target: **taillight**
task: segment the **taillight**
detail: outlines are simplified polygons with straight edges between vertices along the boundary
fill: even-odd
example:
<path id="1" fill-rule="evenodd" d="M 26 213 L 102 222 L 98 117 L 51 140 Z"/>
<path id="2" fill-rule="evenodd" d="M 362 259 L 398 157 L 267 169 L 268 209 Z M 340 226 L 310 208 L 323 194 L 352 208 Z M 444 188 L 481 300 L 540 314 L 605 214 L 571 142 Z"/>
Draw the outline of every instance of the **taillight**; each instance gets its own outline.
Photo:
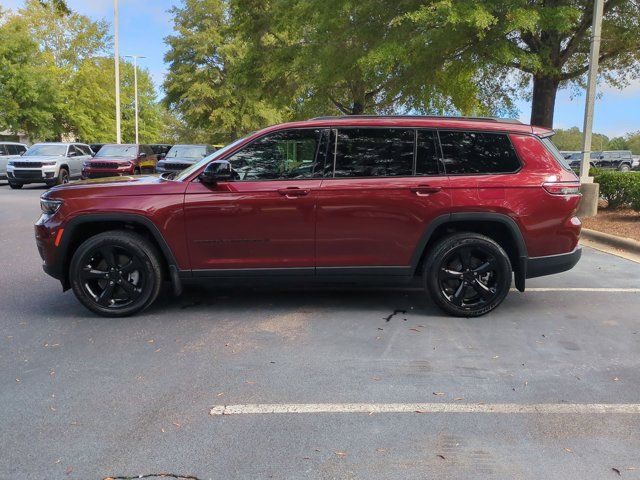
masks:
<path id="1" fill-rule="evenodd" d="M 558 182 L 556 183 L 544 183 L 543 188 L 549 193 L 553 195 L 580 195 L 580 182 Z"/>

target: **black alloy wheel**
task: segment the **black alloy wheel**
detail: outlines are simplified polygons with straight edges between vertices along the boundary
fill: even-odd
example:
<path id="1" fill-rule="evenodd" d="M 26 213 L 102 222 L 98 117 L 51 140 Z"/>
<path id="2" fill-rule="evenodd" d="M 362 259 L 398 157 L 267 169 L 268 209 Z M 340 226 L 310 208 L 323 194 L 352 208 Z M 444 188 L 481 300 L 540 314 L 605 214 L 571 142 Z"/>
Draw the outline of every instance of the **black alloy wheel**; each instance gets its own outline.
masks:
<path id="1" fill-rule="evenodd" d="M 425 286 L 438 306 L 452 315 L 469 317 L 482 315 L 492 310 L 501 303 L 509 291 L 512 274 L 511 265 L 507 254 L 495 241 L 482 235 L 470 233 L 463 233 L 445 237 L 435 246 L 425 262 Z"/>
<path id="2" fill-rule="evenodd" d="M 75 295 L 90 310 L 103 316 L 124 316 L 133 314 L 149 306 L 158 295 L 161 284 L 161 269 L 155 248 L 144 238 L 132 232 L 114 231 L 97 235 L 84 242 L 75 253 L 70 268 L 70 277 Z"/>

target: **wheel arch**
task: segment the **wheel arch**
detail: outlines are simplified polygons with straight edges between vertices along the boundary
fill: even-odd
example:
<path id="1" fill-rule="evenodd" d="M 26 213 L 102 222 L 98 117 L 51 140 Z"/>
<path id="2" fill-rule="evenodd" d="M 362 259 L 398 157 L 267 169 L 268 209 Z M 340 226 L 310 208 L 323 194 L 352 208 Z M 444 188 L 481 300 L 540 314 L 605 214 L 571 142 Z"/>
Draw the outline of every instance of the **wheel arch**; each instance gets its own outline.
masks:
<path id="1" fill-rule="evenodd" d="M 430 223 L 421 238 L 412 257 L 411 265 L 415 273 L 419 273 L 427 253 L 438 240 L 449 234 L 457 232 L 473 232 L 482 234 L 494 240 L 507 252 L 514 271 L 516 288 L 521 291 L 525 289 L 526 269 L 528 256 L 526 244 L 517 223 L 507 215 L 498 213 L 478 212 L 459 212 L 440 216 Z"/>
<path id="2" fill-rule="evenodd" d="M 161 254 L 160 261 L 163 267 L 163 271 L 173 278 L 178 269 L 178 264 L 169 246 L 155 224 L 147 217 L 135 214 L 89 214 L 79 216 L 69 221 L 64 227 L 64 233 L 60 246 L 61 256 L 59 263 L 61 270 L 60 278 L 64 290 L 70 289 L 69 270 L 72 257 L 80 244 L 90 237 L 103 232 L 118 230 L 132 231 L 140 234 L 151 242 Z"/>

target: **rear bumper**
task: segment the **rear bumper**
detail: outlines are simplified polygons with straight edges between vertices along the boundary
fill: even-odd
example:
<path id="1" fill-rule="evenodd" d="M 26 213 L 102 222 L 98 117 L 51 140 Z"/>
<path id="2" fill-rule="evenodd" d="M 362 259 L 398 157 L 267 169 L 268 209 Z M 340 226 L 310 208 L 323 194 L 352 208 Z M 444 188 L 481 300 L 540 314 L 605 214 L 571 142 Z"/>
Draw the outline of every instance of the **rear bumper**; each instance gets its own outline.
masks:
<path id="1" fill-rule="evenodd" d="M 579 246 L 571 252 L 564 254 L 553 255 L 540 257 L 531 257 L 527 259 L 526 268 L 526 278 L 532 278 L 560 273 L 571 269 L 577 264 L 581 257 L 582 251 L 582 247 Z"/>

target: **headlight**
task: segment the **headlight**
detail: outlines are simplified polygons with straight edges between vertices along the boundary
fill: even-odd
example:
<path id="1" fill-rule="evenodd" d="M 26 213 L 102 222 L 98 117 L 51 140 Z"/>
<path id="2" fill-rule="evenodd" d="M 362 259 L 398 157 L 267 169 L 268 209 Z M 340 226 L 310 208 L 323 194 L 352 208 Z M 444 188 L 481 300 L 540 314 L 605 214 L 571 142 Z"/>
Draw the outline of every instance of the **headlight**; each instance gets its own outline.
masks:
<path id="1" fill-rule="evenodd" d="M 42 212 L 49 215 L 55 214 L 59 209 L 64 202 L 61 200 L 49 199 L 41 198 L 40 203 Z"/>
<path id="2" fill-rule="evenodd" d="M 83 162 L 83 168 L 87 168 L 91 167 L 91 163 L 89 162 Z"/>
<path id="3" fill-rule="evenodd" d="M 47 162 L 42 162 L 42 165 L 45 166 L 55 166 L 57 162 L 55 161 L 45 161 Z"/>
<path id="4" fill-rule="evenodd" d="M 118 165 L 120 167 L 130 167 L 134 164 L 132 162 L 128 161 L 122 161 L 124 162 L 119 162 Z"/>
<path id="5" fill-rule="evenodd" d="M 7 164 L 9 166 L 14 166 L 15 164 L 13 160 L 9 160 Z"/>

